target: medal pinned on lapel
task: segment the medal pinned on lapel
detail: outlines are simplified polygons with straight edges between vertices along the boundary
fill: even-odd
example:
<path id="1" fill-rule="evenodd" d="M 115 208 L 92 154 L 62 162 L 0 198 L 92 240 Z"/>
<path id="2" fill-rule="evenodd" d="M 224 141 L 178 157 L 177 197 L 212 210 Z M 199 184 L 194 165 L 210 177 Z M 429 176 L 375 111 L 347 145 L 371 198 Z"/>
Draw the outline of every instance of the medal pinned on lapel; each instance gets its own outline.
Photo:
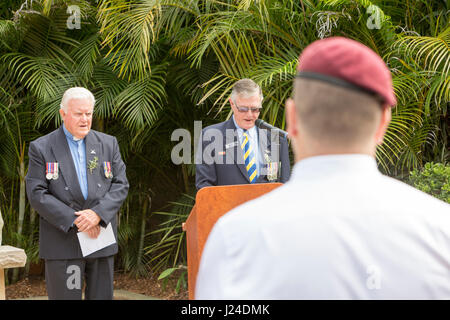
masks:
<path id="1" fill-rule="evenodd" d="M 111 163 L 109 162 L 104 162 L 103 167 L 104 165 L 104 173 L 106 178 L 111 179 L 113 178 L 112 170 L 111 165 Z"/>
<path id="2" fill-rule="evenodd" d="M 59 175 L 58 174 L 58 163 L 56 162 L 47 162 L 46 165 L 46 179 L 49 180 L 53 179 L 54 180 L 58 179 Z"/>
<path id="3" fill-rule="evenodd" d="M 268 181 L 273 181 L 277 180 L 278 174 L 278 162 L 271 162 L 267 164 L 267 177 Z"/>
<path id="4" fill-rule="evenodd" d="M 273 181 L 277 180 L 278 176 L 278 171 L 279 169 L 278 162 L 273 162 L 270 158 L 267 152 L 267 150 L 264 156 L 267 163 L 267 180 L 269 181 Z"/>

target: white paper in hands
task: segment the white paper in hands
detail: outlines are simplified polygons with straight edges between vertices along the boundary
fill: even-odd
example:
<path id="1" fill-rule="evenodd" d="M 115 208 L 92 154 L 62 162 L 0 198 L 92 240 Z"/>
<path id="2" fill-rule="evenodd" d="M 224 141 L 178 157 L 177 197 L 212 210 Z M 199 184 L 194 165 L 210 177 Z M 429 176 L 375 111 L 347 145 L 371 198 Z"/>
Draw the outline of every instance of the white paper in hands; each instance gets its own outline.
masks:
<path id="1" fill-rule="evenodd" d="M 87 233 L 83 232 L 78 232 L 77 234 L 83 256 L 84 257 L 115 243 L 116 242 L 112 228 L 111 223 L 109 223 L 106 228 L 100 227 L 100 232 L 99 236 L 95 239 L 89 237 Z"/>

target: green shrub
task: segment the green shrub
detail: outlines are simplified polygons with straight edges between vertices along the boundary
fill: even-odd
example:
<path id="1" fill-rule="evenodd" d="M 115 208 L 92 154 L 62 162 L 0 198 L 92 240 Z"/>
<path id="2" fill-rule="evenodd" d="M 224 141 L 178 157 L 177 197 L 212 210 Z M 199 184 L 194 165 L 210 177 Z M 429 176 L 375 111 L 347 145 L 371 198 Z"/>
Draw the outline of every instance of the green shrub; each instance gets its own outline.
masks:
<path id="1" fill-rule="evenodd" d="M 437 163 L 429 162 L 431 163 L 426 163 L 423 169 L 419 170 L 416 169 L 410 173 L 409 182 L 412 186 L 450 204 L 450 165 L 445 165 L 441 163 Z"/>

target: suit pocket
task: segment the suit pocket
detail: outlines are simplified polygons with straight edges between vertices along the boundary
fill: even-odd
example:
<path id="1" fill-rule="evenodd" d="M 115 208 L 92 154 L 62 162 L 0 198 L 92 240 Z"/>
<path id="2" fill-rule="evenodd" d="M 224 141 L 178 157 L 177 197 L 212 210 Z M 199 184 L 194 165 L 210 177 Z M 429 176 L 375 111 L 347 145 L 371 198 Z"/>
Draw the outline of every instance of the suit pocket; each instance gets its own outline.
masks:
<path id="1" fill-rule="evenodd" d="M 60 175 L 57 179 L 53 179 L 47 180 L 48 182 L 48 189 L 49 193 L 53 195 L 57 198 L 66 203 L 68 202 L 71 197 L 69 193 L 69 189 L 66 185 L 63 179 L 62 179 Z"/>

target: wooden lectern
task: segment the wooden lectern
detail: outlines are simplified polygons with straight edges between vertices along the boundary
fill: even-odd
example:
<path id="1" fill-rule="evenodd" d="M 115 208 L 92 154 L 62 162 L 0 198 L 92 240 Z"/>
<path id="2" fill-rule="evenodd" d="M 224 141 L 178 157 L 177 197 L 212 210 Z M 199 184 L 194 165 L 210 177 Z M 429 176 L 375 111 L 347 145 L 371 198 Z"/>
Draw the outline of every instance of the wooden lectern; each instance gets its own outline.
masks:
<path id="1" fill-rule="evenodd" d="M 206 187 L 199 190 L 196 196 L 196 202 L 187 220 L 183 225 L 183 230 L 186 230 L 187 243 L 188 283 L 189 299 L 194 299 L 195 295 L 195 286 L 201 255 L 208 236 L 212 228 L 218 219 L 223 215 L 239 205 L 248 201 L 256 198 L 282 185 L 281 183 L 269 183 L 265 184 L 254 184 Z"/>

